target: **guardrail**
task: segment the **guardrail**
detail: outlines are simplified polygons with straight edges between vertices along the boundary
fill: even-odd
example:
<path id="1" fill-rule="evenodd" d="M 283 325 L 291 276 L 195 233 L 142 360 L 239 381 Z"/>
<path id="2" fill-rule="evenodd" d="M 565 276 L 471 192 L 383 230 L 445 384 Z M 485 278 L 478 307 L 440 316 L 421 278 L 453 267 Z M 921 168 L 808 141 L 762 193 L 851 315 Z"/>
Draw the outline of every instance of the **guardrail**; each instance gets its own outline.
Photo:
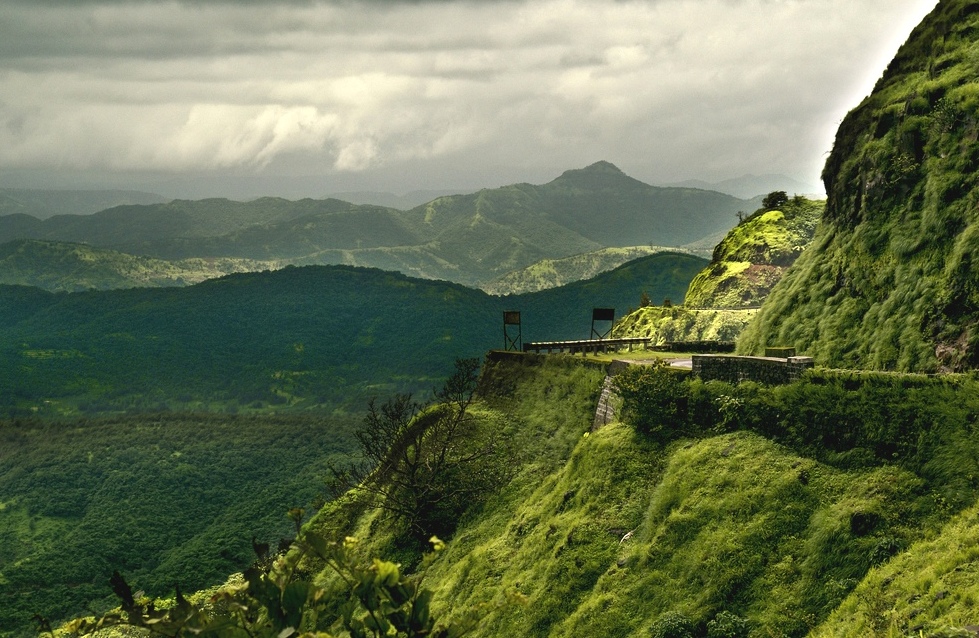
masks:
<path id="1" fill-rule="evenodd" d="M 523 348 L 524 352 L 533 352 L 540 354 L 543 350 L 548 353 L 559 352 L 567 352 L 573 354 L 603 353 L 627 346 L 631 350 L 633 346 L 647 346 L 651 339 L 640 337 L 632 338 L 619 338 L 584 340 L 537 342 L 524 343 Z"/>

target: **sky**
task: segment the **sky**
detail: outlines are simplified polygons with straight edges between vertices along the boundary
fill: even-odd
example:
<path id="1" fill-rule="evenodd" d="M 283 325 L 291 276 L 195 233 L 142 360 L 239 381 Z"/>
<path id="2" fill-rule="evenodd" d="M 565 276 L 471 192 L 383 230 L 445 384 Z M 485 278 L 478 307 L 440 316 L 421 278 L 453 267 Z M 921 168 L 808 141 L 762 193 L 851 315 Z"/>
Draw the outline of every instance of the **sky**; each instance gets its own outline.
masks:
<path id="1" fill-rule="evenodd" d="M 492 187 L 518 182 L 543 183 L 570 169 L 605 160 L 646 183 L 663 184 L 695 179 L 715 182 L 747 174 L 784 174 L 818 189 L 821 169 L 843 115 L 866 96 L 910 31 L 937 4 L 935 0 L 347 0 L 332 1 L 298 0 L 1 0 L 0 5 L 0 186 L 67 188 L 135 188 L 166 194 L 319 196 L 343 190 L 408 191 Z"/>

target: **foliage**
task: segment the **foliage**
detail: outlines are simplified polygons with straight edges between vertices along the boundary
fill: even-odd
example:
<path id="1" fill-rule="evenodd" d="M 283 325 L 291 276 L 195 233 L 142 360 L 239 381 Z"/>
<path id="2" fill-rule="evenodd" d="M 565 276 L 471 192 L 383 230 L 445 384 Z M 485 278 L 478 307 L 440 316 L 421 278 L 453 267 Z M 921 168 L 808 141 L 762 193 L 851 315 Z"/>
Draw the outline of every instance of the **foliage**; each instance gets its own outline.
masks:
<path id="1" fill-rule="evenodd" d="M 18 636 L 26 633 L 35 612 L 56 621 L 89 610 L 104 611 L 113 594 L 107 583 L 113 567 L 124 571 L 152 596 L 164 595 L 176 582 L 186 591 L 214 585 L 250 564 L 250 537 L 278 538 L 289 534 L 290 526 L 276 513 L 293 506 L 315 503 L 324 491 L 322 481 L 329 459 L 338 459 L 355 447 L 353 432 L 357 418 L 307 413 L 301 416 L 151 415 L 57 421 L 24 420 L 0 422 L 0 629 Z"/>
<path id="2" fill-rule="evenodd" d="M 781 207 L 788 202 L 788 197 L 785 191 L 773 191 L 766 195 L 763 200 L 762 203 L 763 208 L 767 210 L 773 210 Z"/>
<path id="3" fill-rule="evenodd" d="M 640 433 L 660 439 L 668 433 L 675 434 L 676 426 L 687 421 L 687 398 L 683 380 L 686 373 L 672 369 L 669 364 L 661 360 L 653 360 L 647 364 L 631 366 L 616 376 L 614 382 L 616 391 L 623 401 L 623 418 L 633 424 Z"/>
<path id="4" fill-rule="evenodd" d="M 687 291 L 684 304 L 692 307 L 735 308 L 761 304 L 778 281 L 812 241 L 818 220 L 824 208 L 824 202 L 810 200 L 798 195 L 790 199 L 786 197 L 772 200 L 781 202 L 776 206 L 765 205 L 733 228 L 714 249 L 711 263 L 695 277 Z"/>
<path id="5" fill-rule="evenodd" d="M 651 638 L 693 638 L 693 625 L 689 618 L 680 612 L 672 611 L 662 615 L 653 623 L 650 634 Z"/>
<path id="6" fill-rule="evenodd" d="M 137 597 L 121 575 L 115 571 L 112 580 L 113 588 L 122 603 L 120 609 L 96 619 L 82 618 L 69 623 L 65 630 L 71 633 L 90 634 L 112 627 L 125 626 L 145 629 L 155 634 L 171 637 L 208 637 L 291 638 L 301 636 L 330 638 L 342 632 L 351 638 L 379 638 L 383 636 L 411 638 L 453 638 L 467 634 L 479 622 L 479 610 L 471 610 L 462 622 L 438 626 L 430 608 L 432 592 L 421 586 L 425 570 L 413 576 L 405 576 L 396 564 L 378 559 L 364 565 L 355 556 L 356 539 L 348 537 L 343 543 L 334 543 L 313 532 L 303 532 L 298 526 L 301 510 L 295 512 L 298 534 L 287 552 L 277 557 L 270 555 L 268 546 L 258 547 L 259 561 L 245 572 L 242 585 L 221 587 L 210 599 L 201 604 L 191 603 L 178 588 L 172 605 Z M 298 565 L 308 556 L 326 564 L 346 584 L 340 601 L 331 600 L 329 591 L 311 581 Z M 433 536 L 431 540 L 437 552 L 444 547 L 442 541 Z"/>
<path id="7" fill-rule="evenodd" d="M 749 624 L 747 620 L 727 611 L 721 611 L 716 617 L 707 623 L 707 638 L 748 638 L 749 634 Z"/>
<path id="8" fill-rule="evenodd" d="M 353 488 L 355 497 L 369 506 L 387 511 L 403 523 L 418 541 L 434 534 L 451 534 L 460 515 L 502 484 L 508 476 L 508 454 L 496 433 L 480 424 L 468 411 L 478 379 L 480 361 L 476 359 L 457 359 L 455 371 L 435 394 L 436 404 L 422 411 L 409 395 L 397 395 L 378 408 L 372 401 L 362 429 L 355 434 L 360 446 L 358 457 L 364 459 L 360 464 L 344 467 L 332 467 L 334 495 L 339 496 Z"/>

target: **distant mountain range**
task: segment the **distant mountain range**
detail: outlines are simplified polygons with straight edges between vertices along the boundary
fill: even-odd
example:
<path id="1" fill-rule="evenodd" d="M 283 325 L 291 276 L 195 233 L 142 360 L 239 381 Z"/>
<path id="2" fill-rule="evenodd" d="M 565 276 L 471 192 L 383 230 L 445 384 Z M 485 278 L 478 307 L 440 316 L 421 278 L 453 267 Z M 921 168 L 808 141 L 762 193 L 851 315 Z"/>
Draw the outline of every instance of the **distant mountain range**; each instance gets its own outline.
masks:
<path id="1" fill-rule="evenodd" d="M 326 197 L 342 200 L 356 204 L 384 206 L 401 210 L 408 210 L 434 200 L 440 197 L 470 192 L 468 189 L 450 189 L 446 190 L 417 190 L 402 194 L 376 191 L 346 191 L 329 193 Z"/>
<path id="2" fill-rule="evenodd" d="M 518 184 L 465 195 L 444 196 L 408 210 L 372 205 L 354 204 L 336 199 L 291 201 L 277 198 L 263 198 L 248 202 L 213 199 L 119 206 L 89 215 L 56 215 L 43 220 L 27 214 L 0 215 L 0 243 L 23 239 L 71 242 L 167 261 L 191 259 L 234 260 L 240 263 L 315 265 L 341 264 L 381 268 L 430 279 L 441 279 L 477 286 L 545 259 L 558 259 L 611 247 L 625 247 L 643 244 L 680 247 L 723 234 L 737 222 L 736 212 L 755 209 L 758 203 L 699 189 L 654 187 L 629 177 L 609 162 L 599 162 L 583 169 L 568 171 L 545 185 Z"/>
<path id="3" fill-rule="evenodd" d="M 151 193 L 126 190 L 52 190 L 30 189 L 0 188 L 0 216 L 22 214 L 44 219 L 58 215 L 89 215 L 116 206 L 137 204 L 146 205 L 167 202 L 167 198 Z"/>
<path id="4" fill-rule="evenodd" d="M 747 199 L 757 198 L 774 191 L 784 191 L 790 196 L 794 194 L 807 195 L 820 195 L 823 191 L 823 185 L 816 183 L 805 183 L 787 176 L 779 174 L 773 174 L 757 175 L 747 174 L 742 176 L 716 182 L 711 182 L 695 179 L 672 183 L 665 185 L 672 187 L 696 188 L 721 192 L 740 198 Z"/>

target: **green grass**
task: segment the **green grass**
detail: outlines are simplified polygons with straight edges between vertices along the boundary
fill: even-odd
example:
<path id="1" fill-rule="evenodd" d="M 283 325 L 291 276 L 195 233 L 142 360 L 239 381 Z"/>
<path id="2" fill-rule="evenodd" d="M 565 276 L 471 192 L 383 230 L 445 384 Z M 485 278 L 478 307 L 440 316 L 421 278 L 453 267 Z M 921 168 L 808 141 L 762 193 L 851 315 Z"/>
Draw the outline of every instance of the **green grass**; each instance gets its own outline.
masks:
<path id="1" fill-rule="evenodd" d="M 975 388 L 969 379 L 947 381 L 921 377 L 815 374 L 792 386 L 729 385 L 677 379 L 690 395 L 657 440 L 642 436 L 629 423 L 614 423 L 592 432 L 591 420 L 603 370 L 594 358 L 528 355 L 502 358 L 488 369 L 478 415 L 513 438 L 521 454 L 512 483 L 468 513 L 426 578 L 436 592 L 435 609 L 449 618 L 483 604 L 488 614 L 475 636 L 647 636 L 659 618 L 674 612 L 690 618 L 699 634 L 722 612 L 746 619 L 754 636 L 801 637 L 820 627 L 830 627 L 858 593 L 875 582 L 876 572 L 921 548 L 920 565 L 935 559 L 935 569 L 914 581 L 935 597 L 943 581 L 973 555 L 971 539 L 958 554 L 937 541 L 973 522 L 975 492 L 975 443 L 967 441 Z M 398 552 L 383 516 L 369 515 L 349 527 L 368 540 L 367 554 L 388 555 Z M 960 623 L 964 601 L 977 598 L 969 585 L 959 594 L 935 599 L 935 622 Z M 959 527 L 942 528 L 965 507 Z M 320 516 L 312 526 L 326 529 L 334 518 Z M 525 605 L 504 603 L 516 593 Z"/>
<path id="2" fill-rule="evenodd" d="M 796 195 L 777 210 L 760 209 L 733 228 L 716 247 L 711 262 L 691 283 L 683 303 L 692 307 L 735 308 L 758 305 L 765 299 L 787 269 L 812 242 L 817 223 L 825 204 Z"/>
<path id="3" fill-rule="evenodd" d="M 735 341 L 756 314 L 757 310 L 688 309 L 683 306 L 664 307 L 656 306 L 649 306 L 632 312 L 617 323 L 612 337 L 643 337 L 651 339 L 656 344 L 675 342 L 710 341 Z"/>
<path id="4" fill-rule="evenodd" d="M 812 245 L 773 290 L 757 320 L 746 330 L 738 349 L 745 353 L 760 353 L 766 345 L 790 345 L 826 366 L 926 372 L 970 369 L 979 364 L 973 327 L 979 319 L 979 287 L 973 262 L 979 236 L 974 215 L 979 171 L 979 154 L 974 143 L 979 130 L 974 108 L 977 101 L 975 43 L 979 37 L 979 18 L 971 1 L 944 1 L 915 29 L 869 97 L 845 117 L 823 173 L 828 195 L 825 215 Z"/>

